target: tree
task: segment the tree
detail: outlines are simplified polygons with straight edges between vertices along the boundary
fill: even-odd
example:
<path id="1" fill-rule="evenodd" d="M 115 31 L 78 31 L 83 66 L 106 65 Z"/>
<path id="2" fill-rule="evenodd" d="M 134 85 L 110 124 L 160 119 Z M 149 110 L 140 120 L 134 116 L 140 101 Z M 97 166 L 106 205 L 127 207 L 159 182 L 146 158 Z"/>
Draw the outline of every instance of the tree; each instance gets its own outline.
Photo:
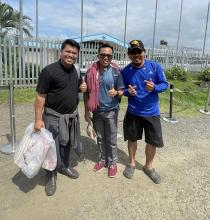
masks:
<path id="1" fill-rule="evenodd" d="M 31 37 L 32 37 L 31 33 L 29 32 L 33 30 L 33 28 L 30 24 L 30 23 L 32 19 L 30 17 L 23 15 L 23 32 L 26 36 Z M 20 18 L 20 12 L 16 11 L 15 11 L 14 15 L 16 26 L 16 33 L 20 34 L 19 33 L 20 30 L 19 29 L 20 22 L 19 24 Z"/>
<path id="2" fill-rule="evenodd" d="M 160 46 L 168 46 L 168 42 L 164 40 L 160 40 Z"/>
<path id="3" fill-rule="evenodd" d="M 7 35 L 8 32 L 13 29 L 16 28 L 16 24 L 14 22 L 14 17 L 13 19 L 14 12 L 13 8 L 9 5 L 4 3 L 0 3 L 0 35 L 3 36 Z"/>
<path id="4" fill-rule="evenodd" d="M 21 13 L 16 10 L 15 10 L 8 4 L 4 3 L 0 3 L 0 35 L 4 37 L 10 33 L 14 33 L 19 34 L 19 28 L 20 14 Z M 32 36 L 30 32 L 30 31 L 34 29 L 32 27 L 30 24 L 31 18 L 27 16 L 23 16 L 23 33 L 27 36 L 31 37 Z"/>

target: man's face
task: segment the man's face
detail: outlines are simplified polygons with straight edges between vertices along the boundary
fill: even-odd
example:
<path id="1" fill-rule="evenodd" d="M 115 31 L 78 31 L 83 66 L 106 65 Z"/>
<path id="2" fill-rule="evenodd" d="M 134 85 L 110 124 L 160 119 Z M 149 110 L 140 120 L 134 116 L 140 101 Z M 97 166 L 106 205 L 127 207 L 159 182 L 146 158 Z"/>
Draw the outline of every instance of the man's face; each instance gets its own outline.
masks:
<path id="1" fill-rule="evenodd" d="M 142 50 L 138 49 L 134 49 L 128 54 L 131 61 L 133 65 L 138 67 L 143 66 L 145 57 L 145 52 Z"/>
<path id="2" fill-rule="evenodd" d="M 111 48 L 107 47 L 103 48 L 101 48 L 98 55 L 99 62 L 103 67 L 107 67 L 111 62 L 113 54 L 113 52 Z"/>
<path id="3" fill-rule="evenodd" d="M 63 50 L 61 50 L 60 56 L 62 64 L 67 68 L 70 68 L 72 65 L 73 64 L 75 63 L 78 57 L 78 51 L 77 47 L 72 46 L 68 44 L 67 44 Z"/>

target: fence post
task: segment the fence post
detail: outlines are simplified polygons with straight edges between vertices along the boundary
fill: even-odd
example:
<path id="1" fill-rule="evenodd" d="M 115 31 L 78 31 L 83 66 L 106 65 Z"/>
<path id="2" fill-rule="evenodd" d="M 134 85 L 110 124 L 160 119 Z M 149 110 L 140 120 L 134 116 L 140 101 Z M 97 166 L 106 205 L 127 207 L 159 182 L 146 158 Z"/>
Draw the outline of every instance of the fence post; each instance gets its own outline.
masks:
<path id="1" fill-rule="evenodd" d="M 11 83 L 7 86 L 2 86 L 1 85 L 0 90 L 3 90 L 8 89 L 9 91 L 9 103 L 10 121 L 10 131 L 11 143 L 3 144 L 5 145 L 0 146 L 0 151 L 5 154 L 11 154 L 15 152 L 16 144 L 16 138 L 15 121 L 14 103 L 14 85 L 15 84 Z"/>
<path id="2" fill-rule="evenodd" d="M 208 110 L 208 106 L 210 98 L 210 82 L 208 82 L 208 90 L 206 102 L 204 109 L 205 110 L 199 110 L 201 113 L 206 114 L 210 114 L 210 111 Z"/>
<path id="3" fill-rule="evenodd" d="M 178 122 L 174 117 L 173 119 L 172 114 L 173 100 L 173 96 L 174 88 L 174 84 L 170 84 L 170 100 L 169 113 L 169 117 L 163 117 L 163 120 L 167 122 L 173 123 L 177 123 Z"/>

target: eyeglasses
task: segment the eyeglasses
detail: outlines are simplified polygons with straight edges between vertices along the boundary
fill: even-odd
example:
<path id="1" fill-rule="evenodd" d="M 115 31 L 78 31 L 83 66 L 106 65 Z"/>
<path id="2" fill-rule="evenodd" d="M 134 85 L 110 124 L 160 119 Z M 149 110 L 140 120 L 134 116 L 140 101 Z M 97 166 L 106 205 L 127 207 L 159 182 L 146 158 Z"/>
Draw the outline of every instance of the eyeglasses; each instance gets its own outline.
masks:
<path id="1" fill-rule="evenodd" d="M 130 53 L 131 55 L 140 54 L 144 51 L 142 50 L 132 50 Z"/>
<path id="2" fill-rule="evenodd" d="M 108 59 L 112 59 L 113 55 L 109 54 L 99 54 L 99 57 L 103 59 L 107 57 Z"/>

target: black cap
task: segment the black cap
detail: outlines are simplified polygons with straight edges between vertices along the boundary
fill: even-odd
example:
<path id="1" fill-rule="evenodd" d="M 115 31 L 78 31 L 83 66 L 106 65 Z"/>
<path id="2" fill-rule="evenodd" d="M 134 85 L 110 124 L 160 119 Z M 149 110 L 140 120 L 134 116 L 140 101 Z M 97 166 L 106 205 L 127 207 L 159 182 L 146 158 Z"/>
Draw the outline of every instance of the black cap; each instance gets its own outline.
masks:
<path id="1" fill-rule="evenodd" d="M 128 49 L 128 53 L 129 53 L 134 49 L 138 49 L 144 51 L 145 51 L 144 45 L 141 40 L 132 40 L 129 44 Z"/>

